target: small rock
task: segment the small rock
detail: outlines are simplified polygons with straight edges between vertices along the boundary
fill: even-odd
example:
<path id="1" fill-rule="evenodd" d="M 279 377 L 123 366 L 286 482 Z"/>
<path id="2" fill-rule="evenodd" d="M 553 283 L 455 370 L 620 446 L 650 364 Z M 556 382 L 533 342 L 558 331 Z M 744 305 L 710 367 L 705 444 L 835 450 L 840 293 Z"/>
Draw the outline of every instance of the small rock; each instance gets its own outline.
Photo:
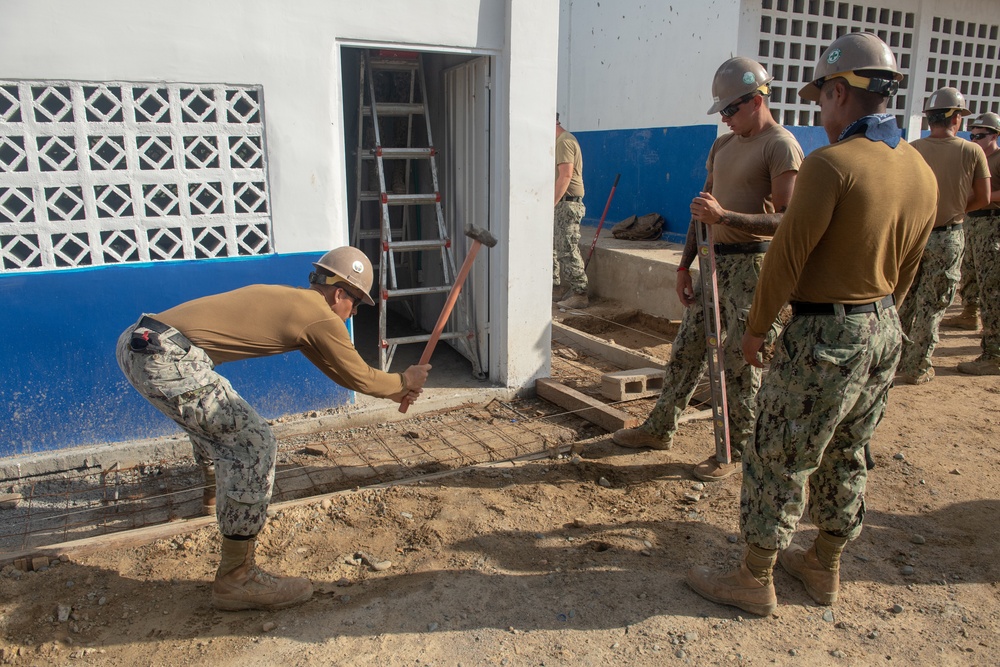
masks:
<path id="1" fill-rule="evenodd" d="M 827 610 L 822 614 L 822 619 L 827 622 L 834 622 L 834 615 L 832 610 Z"/>
<path id="2" fill-rule="evenodd" d="M 798 655 L 798 651 L 795 649 L 793 648 L 788 650 L 788 654 L 793 657 Z"/>
<path id="3" fill-rule="evenodd" d="M 65 585 L 67 588 L 71 588 L 74 586 L 74 582 L 72 580 L 68 580 Z"/>
<path id="4" fill-rule="evenodd" d="M 68 621 L 69 619 L 72 608 L 69 605 L 59 604 L 56 609 L 58 622 L 63 623 Z"/>
<path id="5" fill-rule="evenodd" d="M 727 538 L 728 542 L 735 544 L 739 541 L 739 537 L 736 535 L 728 535 Z"/>
<path id="6" fill-rule="evenodd" d="M 600 477 L 598 481 L 598 485 L 599 485 L 606 488 L 611 488 L 612 485 L 604 476 Z"/>
<path id="7" fill-rule="evenodd" d="M 894 604 L 891 608 L 891 612 L 895 614 L 899 614 L 903 612 L 904 611 L 904 607 L 902 605 L 898 604 Z"/>
<path id="8" fill-rule="evenodd" d="M 684 501 L 690 503 L 695 503 L 701 500 L 701 495 L 696 493 L 686 493 L 682 496 Z"/>
<path id="9" fill-rule="evenodd" d="M 653 544 L 648 540 L 643 540 L 643 545 L 648 549 L 653 547 Z"/>
<path id="10" fill-rule="evenodd" d="M 581 518 L 574 518 L 573 521 L 573 525 L 576 527 L 582 527 L 586 526 L 586 522 Z"/>
<path id="11" fill-rule="evenodd" d="M 950 474 L 956 475 L 960 475 L 962 474 L 958 468 L 956 468 L 952 470 L 951 469 Z"/>
<path id="12" fill-rule="evenodd" d="M 901 461 L 905 459 L 905 457 L 904 453 L 900 452 L 898 452 L 892 457 L 896 460 L 900 460 Z"/>
<path id="13" fill-rule="evenodd" d="M 684 641 L 689 643 L 697 641 L 699 638 L 698 632 L 686 632 L 683 636 Z"/>
<path id="14" fill-rule="evenodd" d="M 845 655 L 841 650 L 837 649 L 836 649 L 832 651 L 831 650 L 830 655 L 835 658 L 841 658 L 845 657 Z"/>
<path id="15" fill-rule="evenodd" d="M 103 596 L 98 599 L 98 605 L 100 606 L 104 606 L 107 602 L 107 598 Z"/>
<path id="16" fill-rule="evenodd" d="M 684 649 L 678 649 L 675 651 L 674 656 L 680 659 L 684 659 L 687 655 Z"/>
<path id="17" fill-rule="evenodd" d="M 577 464 L 581 463 L 582 459 L 579 455 L 575 454 L 570 458 L 570 463 Z"/>
<path id="18" fill-rule="evenodd" d="M 428 632 L 433 632 L 437 630 L 439 626 L 437 622 L 433 622 L 427 625 Z"/>
<path id="19" fill-rule="evenodd" d="M 413 519 L 413 515 L 411 513 L 407 512 L 401 512 L 400 515 L 401 517 L 406 519 L 411 520 Z"/>
<path id="20" fill-rule="evenodd" d="M 321 508 L 325 510 L 329 510 L 332 506 L 332 501 L 328 498 L 324 499 L 321 503 Z"/>
<path id="21" fill-rule="evenodd" d="M 537 532 L 534 535 L 535 539 L 543 539 L 544 537 L 543 533 Z"/>
<path id="22" fill-rule="evenodd" d="M 267 621 L 262 624 L 262 632 L 269 632 L 276 627 L 276 623 L 272 621 Z"/>
<path id="23" fill-rule="evenodd" d="M 705 486 L 705 484 L 701 482 L 697 482 L 693 484 L 691 488 L 695 491 L 700 491 L 704 490 Z"/>
<path id="24" fill-rule="evenodd" d="M 922 536 L 918 534 L 916 534 L 911 537 L 911 542 L 918 545 L 926 543 L 926 539 Z"/>
<path id="25" fill-rule="evenodd" d="M 874 639 L 873 640 L 878 638 L 879 634 L 876 630 L 872 630 L 872 631 L 868 633 L 867 637 L 870 639 Z"/>
<path id="26" fill-rule="evenodd" d="M 651 551 L 647 550 L 643 549 L 645 550 L 640 551 L 640 555 L 647 557 L 651 557 L 652 555 Z"/>
<path id="27" fill-rule="evenodd" d="M 906 576 L 913 575 L 915 571 L 913 567 L 908 565 L 905 565 L 900 568 L 900 574 Z"/>

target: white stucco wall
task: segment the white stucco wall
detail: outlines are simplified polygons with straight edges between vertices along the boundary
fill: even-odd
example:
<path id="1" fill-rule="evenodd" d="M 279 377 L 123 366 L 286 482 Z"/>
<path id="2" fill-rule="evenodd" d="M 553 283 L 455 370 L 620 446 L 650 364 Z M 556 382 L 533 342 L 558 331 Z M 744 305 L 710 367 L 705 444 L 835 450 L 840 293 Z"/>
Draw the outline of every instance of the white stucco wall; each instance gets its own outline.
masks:
<path id="1" fill-rule="evenodd" d="M 635 0 L 561 0 L 559 95 L 559 110 L 566 126 L 576 131 L 695 125 L 715 122 L 705 112 L 711 105 L 711 80 L 719 64 L 737 53 L 741 3 L 737 0 L 703 0 L 698 2 Z"/>
<path id="2" fill-rule="evenodd" d="M 550 283 L 551 199 L 554 132 L 549 120 L 555 111 L 559 0 L 368 0 L 301 0 L 291 3 L 268 0 L 177 0 L 163 5 L 122 0 L 3 0 L 0 24 L 0 78 L 38 80 L 222 82 L 263 85 L 274 248 L 278 253 L 321 251 L 348 240 L 348 199 L 343 131 L 340 46 L 387 46 L 491 55 L 495 58 L 493 156 L 494 225 L 499 227 L 501 243 L 491 257 L 492 378 L 509 386 L 523 386 L 548 372 L 549 290 L 540 298 L 536 286 Z"/>
<path id="3" fill-rule="evenodd" d="M 346 241 L 348 230 L 340 91 L 341 74 L 339 40 L 407 44 L 417 48 L 464 49 L 499 52 L 504 46 L 506 0 L 440 0 L 430 12 L 426 3 L 401 0 L 303 0 L 293 4 L 263 0 L 178 0 L 165 4 L 136 3 L 123 0 L 4 0 L 0 28 L 0 73 L 5 78 L 36 79 L 216 82 L 263 84 L 270 180 L 275 250 L 281 253 L 321 250 Z"/>

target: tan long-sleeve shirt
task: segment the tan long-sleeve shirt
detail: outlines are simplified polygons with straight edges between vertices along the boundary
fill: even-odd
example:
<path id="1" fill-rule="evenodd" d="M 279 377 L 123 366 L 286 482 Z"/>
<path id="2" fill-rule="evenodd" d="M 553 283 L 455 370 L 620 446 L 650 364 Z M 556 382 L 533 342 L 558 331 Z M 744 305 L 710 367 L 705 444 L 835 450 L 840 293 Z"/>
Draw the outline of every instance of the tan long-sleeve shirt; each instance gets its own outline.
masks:
<path id="1" fill-rule="evenodd" d="M 882 142 L 874 142 L 861 135 L 857 135 L 814 151 L 801 164 L 793 196 L 764 259 L 747 326 L 752 335 L 763 336 L 786 301 L 855 304 L 871 303 L 892 293 L 900 303 L 914 278 L 935 217 L 938 187 L 933 173 L 918 152 L 903 140 L 894 150 Z"/>
<path id="2" fill-rule="evenodd" d="M 323 295 L 314 290 L 278 285 L 252 285 L 228 292 L 192 300 L 152 316 L 157 320 L 178 329 L 195 345 L 203 349 L 216 364 L 242 359 L 270 356 L 298 350 L 332 380 L 343 387 L 369 395 L 384 398 L 401 393 L 404 388 L 402 374 L 386 373 L 371 367 L 362 359 L 352 344 L 345 322 L 329 308 Z"/>

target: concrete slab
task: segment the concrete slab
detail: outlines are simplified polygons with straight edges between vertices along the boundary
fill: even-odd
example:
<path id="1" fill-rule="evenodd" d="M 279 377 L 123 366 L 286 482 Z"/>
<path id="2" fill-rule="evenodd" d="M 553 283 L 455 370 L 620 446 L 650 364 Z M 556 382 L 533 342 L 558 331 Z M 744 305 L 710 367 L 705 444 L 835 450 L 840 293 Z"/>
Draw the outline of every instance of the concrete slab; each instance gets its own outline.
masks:
<path id="1" fill-rule="evenodd" d="M 598 239 L 593 257 L 587 269 L 591 295 L 619 302 L 626 308 L 639 310 L 648 314 L 673 320 L 681 320 L 684 308 L 676 297 L 676 271 L 683 249 L 682 245 L 665 241 L 628 241 L 616 239 L 610 234 L 610 227 L 606 225 Z M 580 249 L 586 259 L 597 228 L 583 227 L 581 231 Z M 692 277 L 697 281 L 697 262 L 692 268 Z"/>

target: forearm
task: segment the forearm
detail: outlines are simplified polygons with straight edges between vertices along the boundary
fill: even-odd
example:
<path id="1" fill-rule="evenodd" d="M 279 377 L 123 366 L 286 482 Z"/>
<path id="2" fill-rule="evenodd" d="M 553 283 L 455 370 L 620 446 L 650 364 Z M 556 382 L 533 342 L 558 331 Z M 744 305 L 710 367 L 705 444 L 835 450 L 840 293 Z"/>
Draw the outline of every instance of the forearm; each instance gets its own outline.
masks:
<path id="1" fill-rule="evenodd" d="M 718 224 L 732 228 L 750 234 L 758 236 L 773 236 L 777 229 L 783 215 L 783 211 L 772 213 L 750 214 L 727 211 L 720 218 Z"/>
<path id="2" fill-rule="evenodd" d="M 555 195 L 554 204 L 559 202 L 566 193 L 571 181 L 571 176 L 560 176 L 556 179 L 555 186 Z"/>
<path id="3" fill-rule="evenodd" d="M 697 255 L 697 239 L 695 225 L 700 223 L 692 220 L 688 227 L 685 244 L 680 263 L 680 267 L 685 268 L 689 268 L 694 261 Z"/>

